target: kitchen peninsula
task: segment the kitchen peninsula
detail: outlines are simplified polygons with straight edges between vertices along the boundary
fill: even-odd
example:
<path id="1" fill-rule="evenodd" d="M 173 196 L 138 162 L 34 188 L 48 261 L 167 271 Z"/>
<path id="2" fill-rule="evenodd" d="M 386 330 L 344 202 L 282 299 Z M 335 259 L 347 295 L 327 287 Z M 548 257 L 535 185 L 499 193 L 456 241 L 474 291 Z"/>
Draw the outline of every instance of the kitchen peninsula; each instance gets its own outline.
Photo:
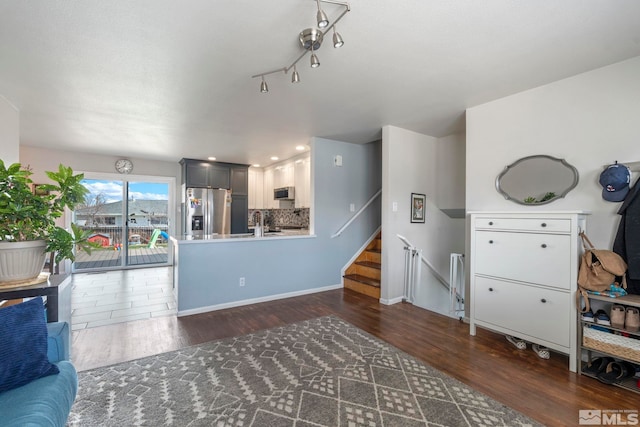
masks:
<path id="1" fill-rule="evenodd" d="M 259 238 L 250 233 L 171 237 L 174 249 L 174 289 L 178 306 L 178 316 L 183 316 L 298 295 L 341 287 L 340 282 L 328 287 L 304 289 L 300 290 L 300 280 L 310 273 L 308 268 L 309 256 L 317 245 L 316 236 L 307 230 L 284 230 L 277 232 L 268 232 Z"/>

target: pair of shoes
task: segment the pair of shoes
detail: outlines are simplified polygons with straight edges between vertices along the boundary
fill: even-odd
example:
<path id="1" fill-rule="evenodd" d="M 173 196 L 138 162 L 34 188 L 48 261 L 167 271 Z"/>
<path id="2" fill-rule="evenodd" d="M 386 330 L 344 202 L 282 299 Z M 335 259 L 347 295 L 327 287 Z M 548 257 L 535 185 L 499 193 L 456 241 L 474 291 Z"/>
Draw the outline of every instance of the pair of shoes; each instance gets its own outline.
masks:
<path id="1" fill-rule="evenodd" d="M 598 380 L 606 384 L 611 384 L 618 383 L 626 379 L 634 376 L 636 371 L 635 365 L 629 362 L 625 361 L 613 361 L 607 365 L 605 370 L 600 372 L 597 376 Z"/>
<path id="2" fill-rule="evenodd" d="M 640 330 L 640 311 L 635 307 L 627 307 L 626 311 L 624 306 L 617 304 L 613 304 L 611 311 L 611 326 L 620 329 L 625 329 L 634 332 Z"/>
<path id="3" fill-rule="evenodd" d="M 550 351 L 545 347 L 541 346 L 537 344 L 533 344 L 532 347 L 533 350 L 540 358 L 545 359 L 550 359 Z"/>
<path id="4" fill-rule="evenodd" d="M 625 328 L 630 331 L 635 332 L 640 331 L 640 310 L 635 307 L 628 307 L 626 311 Z"/>
<path id="5" fill-rule="evenodd" d="M 582 372 L 586 374 L 590 374 L 596 376 L 605 370 L 609 364 L 615 360 L 610 357 L 600 357 L 592 360 L 591 363 L 587 364 L 582 367 Z"/>
<path id="6" fill-rule="evenodd" d="M 509 335 L 505 335 L 506 339 L 512 344 L 519 350 L 523 350 L 526 349 L 526 342 L 518 338 Z"/>
<path id="7" fill-rule="evenodd" d="M 591 309 L 587 310 L 589 311 L 584 312 L 581 314 L 581 318 L 583 321 L 590 322 L 594 323 L 594 315 Z"/>
<path id="8" fill-rule="evenodd" d="M 612 324 L 611 323 L 609 315 L 603 310 L 601 309 L 596 311 L 595 316 L 595 322 L 598 324 L 610 326 Z"/>
<path id="9" fill-rule="evenodd" d="M 616 304 L 614 304 L 611 309 L 611 316 L 610 314 L 611 322 L 611 326 L 621 329 L 624 329 L 626 311 L 624 306 Z"/>

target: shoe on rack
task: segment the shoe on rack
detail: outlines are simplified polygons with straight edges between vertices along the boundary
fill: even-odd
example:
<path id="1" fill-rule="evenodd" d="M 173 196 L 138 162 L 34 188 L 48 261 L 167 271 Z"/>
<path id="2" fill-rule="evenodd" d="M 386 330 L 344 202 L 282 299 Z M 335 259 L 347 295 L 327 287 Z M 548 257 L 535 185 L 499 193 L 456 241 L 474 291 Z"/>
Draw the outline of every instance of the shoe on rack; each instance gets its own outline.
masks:
<path id="1" fill-rule="evenodd" d="M 626 311 L 625 328 L 629 331 L 635 332 L 640 330 L 640 310 L 635 307 L 628 307 Z"/>
<path id="2" fill-rule="evenodd" d="M 595 316 L 595 321 L 597 324 L 610 326 L 611 324 L 610 318 L 609 315 L 603 310 L 601 309 L 596 311 Z"/>
<path id="3" fill-rule="evenodd" d="M 616 328 L 623 329 L 625 322 L 626 311 L 624 306 L 618 304 L 614 304 L 611 309 L 610 317 L 611 325 Z"/>
<path id="4" fill-rule="evenodd" d="M 587 311 L 582 313 L 581 315 L 581 319 L 584 321 L 589 322 L 594 322 L 594 315 L 591 309 Z"/>
<path id="5" fill-rule="evenodd" d="M 619 383 L 626 379 L 634 376 L 636 371 L 635 369 L 635 365 L 629 362 L 623 361 L 615 361 L 608 364 L 605 370 L 601 372 L 597 375 L 597 379 L 606 384 L 610 384 Z"/>

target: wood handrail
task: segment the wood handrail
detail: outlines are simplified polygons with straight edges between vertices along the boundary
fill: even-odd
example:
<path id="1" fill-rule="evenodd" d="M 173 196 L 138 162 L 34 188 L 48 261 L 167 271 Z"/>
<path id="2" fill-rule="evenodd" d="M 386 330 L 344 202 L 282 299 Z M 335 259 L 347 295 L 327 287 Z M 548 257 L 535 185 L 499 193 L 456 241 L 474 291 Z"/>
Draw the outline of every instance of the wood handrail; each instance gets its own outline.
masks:
<path id="1" fill-rule="evenodd" d="M 333 238 L 340 236 L 345 229 L 371 204 L 377 197 L 381 195 L 382 189 L 379 189 L 348 221 L 335 233 L 330 237 Z"/>

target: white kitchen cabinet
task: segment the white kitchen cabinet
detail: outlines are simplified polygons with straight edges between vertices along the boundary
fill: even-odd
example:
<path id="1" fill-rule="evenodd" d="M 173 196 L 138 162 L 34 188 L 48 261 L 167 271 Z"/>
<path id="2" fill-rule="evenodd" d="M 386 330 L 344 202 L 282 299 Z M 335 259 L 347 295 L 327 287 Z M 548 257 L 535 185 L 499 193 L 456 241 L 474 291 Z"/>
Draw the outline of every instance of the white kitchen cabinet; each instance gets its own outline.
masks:
<path id="1" fill-rule="evenodd" d="M 288 162 L 281 165 L 277 166 L 273 169 L 274 175 L 274 188 L 280 188 L 285 187 L 294 186 L 294 166 L 293 162 Z"/>
<path id="2" fill-rule="evenodd" d="M 578 354 L 577 350 L 576 299 L 578 265 L 581 248 L 578 233 L 586 228 L 586 217 L 584 212 L 479 212 L 471 214 L 470 319 L 470 334 L 475 335 L 478 326 L 544 346 L 569 355 L 569 370 L 576 372 Z"/>
<path id="3" fill-rule="evenodd" d="M 248 177 L 248 209 L 264 209 L 264 171 L 253 168 L 249 168 Z"/>
<path id="4" fill-rule="evenodd" d="M 264 187 L 263 196 L 263 209 L 272 209 L 277 208 L 276 203 L 274 200 L 274 169 L 265 169 L 263 175 L 263 189 Z"/>
<path id="5" fill-rule="evenodd" d="M 304 158 L 298 159 L 294 162 L 294 173 L 295 195 L 295 208 L 310 208 L 310 160 L 309 156 Z"/>

